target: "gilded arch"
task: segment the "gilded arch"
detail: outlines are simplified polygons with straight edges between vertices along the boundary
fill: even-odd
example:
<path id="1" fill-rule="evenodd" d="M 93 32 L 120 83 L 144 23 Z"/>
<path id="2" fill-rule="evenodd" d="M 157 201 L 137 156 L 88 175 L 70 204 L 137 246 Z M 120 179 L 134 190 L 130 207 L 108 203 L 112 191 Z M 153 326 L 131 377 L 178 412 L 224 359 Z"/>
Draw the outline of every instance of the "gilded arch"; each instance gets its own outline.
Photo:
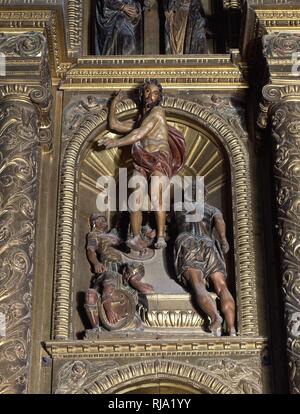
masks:
<path id="1" fill-rule="evenodd" d="M 158 380 L 162 380 L 184 384 L 201 393 L 220 394 L 232 394 L 243 393 L 237 388 L 233 387 L 217 375 L 201 367 L 197 367 L 189 364 L 170 360 L 149 360 L 130 364 L 110 370 L 102 375 L 94 382 L 87 387 L 78 391 L 77 393 L 84 394 L 111 394 L 124 393 L 129 386 L 140 381 L 147 382 Z"/>
<path id="2" fill-rule="evenodd" d="M 253 336 L 257 335 L 257 319 L 255 273 L 255 263 L 252 234 L 253 230 L 251 199 L 250 172 L 248 155 L 236 131 L 230 126 L 218 115 L 209 111 L 202 105 L 180 99 L 166 98 L 163 105 L 168 113 L 180 114 L 195 121 L 219 140 L 226 152 L 230 162 L 232 193 L 233 228 L 235 243 L 235 257 L 237 296 L 240 300 L 240 305 L 238 311 L 238 326 L 240 334 Z M 96 137 L 100 130 L 105 128 L 107 115 L 105 111 L 101 111 L 96 115 L 92 116 L 82 124 L 79 130 L 75 132 L 65 151 L 62 163 L 59 206 L 56 272 L 55 286 L 54 339 L 68 339 L 70 335 L 70 328 L 72 293 L 71 289 L 72 283 L 73 248 L 77 198 L 76 184 L 78 180 L 78 167 L 81 154 Z M 128 116 L 137 110 L 135 104 L 129 100 L 118 106 L 118 113 L 124 116 Z"/>

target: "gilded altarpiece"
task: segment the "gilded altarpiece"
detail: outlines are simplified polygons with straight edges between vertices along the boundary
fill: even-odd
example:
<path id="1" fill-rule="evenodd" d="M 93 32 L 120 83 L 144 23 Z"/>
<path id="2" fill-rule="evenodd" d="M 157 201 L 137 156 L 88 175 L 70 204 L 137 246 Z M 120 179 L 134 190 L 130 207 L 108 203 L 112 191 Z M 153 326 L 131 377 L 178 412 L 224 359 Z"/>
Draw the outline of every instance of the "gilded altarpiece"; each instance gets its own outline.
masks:
<path id="1" fill-rule="evenodd" d="M 269 320 L 272 307 L 269 303 L 263 242 L 264 231 L 256 183 L 258 179 L 256 156 L 255 118 L 249 121 L 247 100 L 251 88 L 246 57 L 247 45 L 260 29 L 260 36 L 267 30 L 261 9 L 257 11 L 257 20 L 253 20 L 254 7 L 243 16 L 248 24 L 241 53 L 236 49 L 220 54 L 184 56 L 149 55 L 126 57 L 88 56 L 88 34 L 84 29 L 88 20 L 88 12 L 83 10 L 82 1 L 65 1 L 65 21 L 60 4 L 39 9 L 39 4 L 27 9 L 14 7 L 0 9 L 0 51 L 7 56 L 7 72 L 0 87 L 1 191 L 1 278 L 0 313 L 6 317 L 6 335 L 0 338 L 0 391 L 4 393 L 123 393 L 144 392 L 246 394 L 274 392 L 274 364 Z M 228 258 L 229 286 L 237 305 L 237 337 L 214 337 L 203 329 L 203 318 L 193 309 L 188 293 L 168 280 L 167 272 L 162 276 L 162 263 L 146 267 L 146 279 L 155 283 L 156 293 L 147 297 L 147 306 L 139 308 L 143 329 L 137 330 L 91 333 L 83 311 L 82 295 L 89 286 L 91 272 L 85 251 L 85 237 L 90 229 L 89 215 L 95 211 L 98 191 L 96 181 L 100 175 L 114 175 L 117 168 L 127 166 L 128 153 L 115 150 L 100 152 L 94 147 L 98 138 L 115 136 L 107 128 L 107 104 L 113 93 L 120 89 L 127 93 L 127 99 L 117 106 L 118 115 L 122 120 L 132 119 L 138 111 L 134 91 L 148 78 L 158 78 L 164 89 L 163 105 L 169 123 L 184 134 L 187 145 L 187 159 L 181 175 L 204 175 L 209 192 L 210 202 L 222 209 L 228 225 L 228 237 L 231 249 Z M 272 107 L 273 135 L 278 132 L 282 111 L 299 116 L 296 102 L 287 102 L 284 107 Z M 291 336 L 290 348 L 293 376 L 297 376 L 298 349 Z M 225 11 L 246 9 L 246 2 L 224 2 Z M 288 305 L 288 327 L 294 333 L 290 321 L 297 316 L 298 308 Z M 275 161 L 276 182 L 282 181 L 281 159 Z M 285 187 L 278 190 L 277 203 L 281 206 L 287 196 Z M 291 290 L 292 276 L 284 278 L 288 297 Z M 282 236 L 282 243 L 292 243 L 292 233 L 287 237 Z M 282 211 L 283 222 L 293 207 Z M 298 133 L 291 127 L 288 132 L 294 137 Z M 299 383 L 296 377 L 293 387 L 295 391 Z"/>

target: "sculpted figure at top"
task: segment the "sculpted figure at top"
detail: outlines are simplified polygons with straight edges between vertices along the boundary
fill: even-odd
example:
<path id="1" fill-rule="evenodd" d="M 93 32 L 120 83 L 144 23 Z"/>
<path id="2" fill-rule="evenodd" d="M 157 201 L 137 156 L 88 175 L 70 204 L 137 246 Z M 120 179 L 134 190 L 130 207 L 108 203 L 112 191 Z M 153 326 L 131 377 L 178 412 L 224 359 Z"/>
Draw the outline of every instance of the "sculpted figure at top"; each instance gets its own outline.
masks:
<path id="1" fill-rule="evenodd" d="M 140 43 L 138 33 L 138 28 L 141 17 L 141 6 L 139 0 L 96 0 L 95 45 L 95 55 L 129 55 L 140 54 Z"/>
<path id="2" fill-rule="evenodd" d="M 208 52 L 206 35 L 207 31 L 207 24 L 204 11 L 200 0 L 164 0 L 165 26 L 165 31 L 166 53 L 169 54 L 207 54 Z"/>

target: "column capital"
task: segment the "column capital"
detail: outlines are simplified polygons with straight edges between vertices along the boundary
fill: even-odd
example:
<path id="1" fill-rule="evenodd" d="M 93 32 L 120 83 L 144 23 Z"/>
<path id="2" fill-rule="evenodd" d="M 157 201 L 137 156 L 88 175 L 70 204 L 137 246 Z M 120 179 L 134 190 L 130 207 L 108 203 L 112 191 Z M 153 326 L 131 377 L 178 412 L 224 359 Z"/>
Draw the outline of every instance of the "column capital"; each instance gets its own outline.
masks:
<path id="1" fill-rule="evenodd" d="M 52 101 L 51 90 L 51 78 L 49 69 L 47 41 L 44 35 L 40 33 L 30 32 L 18 34 L 7 34 L 0 36 L 0 52 L 4 62 L 5 76 L 1 78 L 0 95 L 0 100 L 3 114 L 12 102 L 15 107 L 21 111 L 24 106 L 31 105 L 36 113 L 38 131 L 37 135 L 40 143 L 51 146 L 52 138 L 50 114 L 50 110 Z"/>

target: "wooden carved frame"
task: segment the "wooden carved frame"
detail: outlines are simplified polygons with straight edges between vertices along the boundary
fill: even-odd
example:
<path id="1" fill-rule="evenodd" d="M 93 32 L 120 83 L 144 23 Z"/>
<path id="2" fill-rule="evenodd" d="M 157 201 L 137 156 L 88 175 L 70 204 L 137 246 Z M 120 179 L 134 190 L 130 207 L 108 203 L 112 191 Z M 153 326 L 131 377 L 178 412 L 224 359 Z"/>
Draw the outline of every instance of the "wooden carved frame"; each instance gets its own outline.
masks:
<path id="1" fill-rule="evenodd" d="M 196 103 L 174 98 L 166 98 L 163 104 L 167 112 L 180 114 L 197 122 L 219 140 L 226 152 L 230 161 L 232 189 L 232 204 L 234 228 L 234 238 L 236 242 L 235 261 L 236 273 L 237 295 L 239 302 L 238 316 L 239 334 L 253 336 L 257 335 L 257 317 L 254 250 L 252 237 L 253 229 L 251 201 L 250 174 L 248 155 L 237 133 L 222 118 Z M 57 233 L 57 248 L 55 286 L 54 329 L 53 335 L 54 339 L 63 340 L 69 339 L 71 334 L 71 320 L 73 251 L 77 196 L 78 173 L 77 168 L 82 150 L 94 140 L 100 129 L 105 127 L 107 114 L 104 110 L 97 115 L 84 122 L 74 134 L 66 149 L 62 162 L 58 224 Z M 119 107 L 119 113 L 125 114 L 136 110 L 135 104 L 131 101 L 127 101 Z"/>

